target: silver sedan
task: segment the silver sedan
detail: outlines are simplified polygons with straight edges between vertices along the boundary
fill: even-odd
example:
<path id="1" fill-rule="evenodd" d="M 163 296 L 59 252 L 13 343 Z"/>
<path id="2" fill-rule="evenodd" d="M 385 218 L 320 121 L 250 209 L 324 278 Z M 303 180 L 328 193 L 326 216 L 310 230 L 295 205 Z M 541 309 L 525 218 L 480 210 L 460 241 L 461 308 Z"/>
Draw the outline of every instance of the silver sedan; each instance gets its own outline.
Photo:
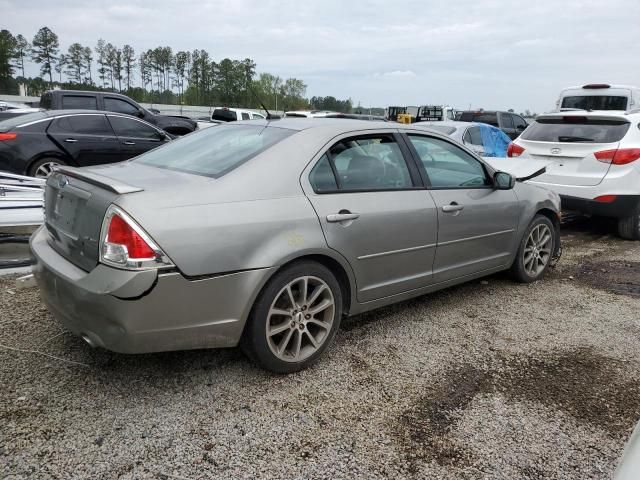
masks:
<path id="1" fill-rule="evenodd" d="M 197 132 L 127 162 L 81 169 L 63 167 L 47 179 L 45 225 L 32 236 L 31 248 L 36 260 L 34 271 L 44 301 L 58 319 L 90 345 L 126 353 L 241 346 L 248 356 L 263 367 L 276 372 L 294 372 L 317 360 L 330 344 L 343 318 L 507 269 L 518 282 L 531 282 L 541 278 L 559 251 L 559 197 L 552 192 L 524 182 L 545 167 L 508 160 L 492 165 L 444 135 L 416 127 L 341 119 L 285 119 L 271 122 L 239 122 Z"/>

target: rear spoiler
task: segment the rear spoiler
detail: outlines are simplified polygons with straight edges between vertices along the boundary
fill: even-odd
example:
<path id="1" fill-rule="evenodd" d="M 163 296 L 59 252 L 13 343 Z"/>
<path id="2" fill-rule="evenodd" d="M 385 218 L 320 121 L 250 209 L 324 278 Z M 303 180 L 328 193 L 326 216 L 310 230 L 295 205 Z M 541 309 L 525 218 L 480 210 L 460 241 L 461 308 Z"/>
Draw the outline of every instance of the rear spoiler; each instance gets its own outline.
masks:
<path id="1" fill-rule="evenodd" d="M 143 191 L 142 188 L 133 186 L 113 179 L 109 177 L 93 173 L 86 170 L 67 166 L 57 166 L 54 171 L 69 177 L 75 178 L 99 187 L 117 194 L 125 194 Z"/>

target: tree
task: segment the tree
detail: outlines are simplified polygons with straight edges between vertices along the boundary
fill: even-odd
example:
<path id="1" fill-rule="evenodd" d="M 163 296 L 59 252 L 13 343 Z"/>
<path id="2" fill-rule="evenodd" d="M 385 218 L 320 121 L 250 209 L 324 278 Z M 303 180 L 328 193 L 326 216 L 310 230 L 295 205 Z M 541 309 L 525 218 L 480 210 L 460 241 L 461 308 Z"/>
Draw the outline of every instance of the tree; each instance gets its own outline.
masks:
<path id="1" fill-rule="evenodd" d="M 98 70 L 98 74 L 100 81 L 100 86 L 102 87 L 106 86 L 107 73 L 106 44 L 105 40 L 99 39 L 95 48 L 95 51 L 97 55 Z"/>
<path id="2" fill-rule="evenodd" d="M 124 69 L 126 82 L 127 91 L 130 90 L 135 66 L 135 52 L 132 46 L 128 45 L 124 45 L 122 51 L 122 60 L 124 65 Z"/>
<path id="3" fill-rule="evenodd" d="M 0 30 L 0 86 L 3 90 L 7 88 L 12 78 L 13 72 L 13 68 L 12 59 L 14 58 L 16 41 L 12 34 L 7 30 Z"/>
<path id="4" fill-rule="evenodd" d="M 142 52 L 139 56 L 138 64 L 140 72 L 142 86 L 145 91 L 148 84 L 152 82 L 151 73 L 151 69 L 150 62 L 148 57 L 148 53 Z"/>
<path id="5" fill-rule="evenodd" d="M 184 96 L 184 87 L 185 79 L 187 72 L 189 68 L 190 58 L 190 53 L 186 51 L 180 51 L 176 53 L 173 67 L 174 69 L 175 82 L 174 86 L 178 89 L 178 93 L 182 96 Z"/>
<path id="6" fill-rule="evenodd" d="M 67 70 L 65 72 L 71 82 L 80 84 L 82 82 L 85 59 L 84 58 L 84 48 L 81 44 L 76 42 L 70 45 L 67 52 L 66 59 Z"/>
<path id="7" fill-rule="evenodd" d="M 55 63 L 57 58 L 59 45 L 58 36 L 47 27 L 45 26 L 40 29 L 36 34 L 32 42 L 32 49 L 31 53 L 33 61 L 39 64 L 42 64 L 40 70 L 42 75 L 48 75 L 50 84 L 52 84 L 52 68 Z"/>
<path id="8" fill-rule="evenodd" d="M 84 81 L 91 85 L 93 84 L 92 75 L 92 67 L 93 57 L 91 48 L 88 46 L 83 48 L 82 56 L 84 64 L 84 70 L 85 74 Z"/>
<path id="9" fill-rule="evenodd" d="M 68 60 L 66 55 L 61 53 L 54 65 L 54 69 L 55 71 L 59 76 L 59 83 L 62 83 L 62 76 L 63 70 L 66 65 Z"/>
<path id="10" fill-rule="evenodd" d="M 31 46 L 24 36 L 19 33 L 15 38 L 14 53 L 15 67 L 20 69 L 22 73 L 22 77 L 25 78 L 25 58 L 29 55 Z"/>

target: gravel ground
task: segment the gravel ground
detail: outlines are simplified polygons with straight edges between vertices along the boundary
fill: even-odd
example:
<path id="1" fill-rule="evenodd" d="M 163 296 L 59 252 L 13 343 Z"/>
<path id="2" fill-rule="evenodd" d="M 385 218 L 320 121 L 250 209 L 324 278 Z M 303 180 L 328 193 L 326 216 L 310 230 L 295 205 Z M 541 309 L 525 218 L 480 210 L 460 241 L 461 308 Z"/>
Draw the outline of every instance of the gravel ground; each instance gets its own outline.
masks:
<path id="1" fill-rule="evenodd" d="M 11 278 L 0 276 L 0 478 L 185 479 L 214 478 L 411 478 L 518 479 L 610 478 L 625 441 L 640 415 L 640 243 L 626 242 L 611 236 L 605 226 L 593 226 L 578 218 L 564 228 L 564 255 L 558 268 L 542 281 L 529 285 L 514 284 L 501 274 L 346 320 L 326 358 L 309 370 L 289 376 L 273 376 L 255 368 L 236 350 L 178 352 L 130 357 L 90 348 L 60 328 L 41 304 L 36 289 L 16 290 Z"/>

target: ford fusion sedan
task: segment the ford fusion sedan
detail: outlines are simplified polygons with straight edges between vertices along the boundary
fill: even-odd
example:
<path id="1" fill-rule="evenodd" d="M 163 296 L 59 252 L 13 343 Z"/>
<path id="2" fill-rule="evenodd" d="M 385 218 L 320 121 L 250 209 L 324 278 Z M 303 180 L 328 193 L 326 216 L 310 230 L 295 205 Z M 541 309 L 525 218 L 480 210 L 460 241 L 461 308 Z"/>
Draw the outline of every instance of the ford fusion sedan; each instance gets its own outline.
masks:
<path id="1" fill-rule="evenodd" d="M 171 136 L 154 126 L 142 120 L 130 116 L 108 112 L 73 110 L 59 110 L 34 113 L 7 120 L 0 121 L 0 170 L 16 174 L 42 178 L 46 178 L 55 166 L 62 165 L 81 167 L 122 161 L 146 152 L 169 141 Z"/>
<path id="2" fill-rule="evenodd" d="M 81 169 L 62 167 L 48 178 L 45 195 L 46 223 L 30 240 L 36 263 L 33 270 L 46 305 L 68 329 L 85 339 L 86 343 L 119 352 L 136 353 L 185 349 L 240 346 L 261 367 L 277 372 L 293 372 L 317 360 L 331 343 L 343 316 L 356 314 L 506 269 L 517 281 L 530 282 L 541 278 L 559 251 L 559 197 L 551 191 L 517 180 L 530 176 L 531 164 L 511 174 L 497 169 L 443 134 L 405 126 L 344 119 L 292 119 L 267 122 L 257 121 L 235 122 L 194 133 L 127 162 Z"/>

